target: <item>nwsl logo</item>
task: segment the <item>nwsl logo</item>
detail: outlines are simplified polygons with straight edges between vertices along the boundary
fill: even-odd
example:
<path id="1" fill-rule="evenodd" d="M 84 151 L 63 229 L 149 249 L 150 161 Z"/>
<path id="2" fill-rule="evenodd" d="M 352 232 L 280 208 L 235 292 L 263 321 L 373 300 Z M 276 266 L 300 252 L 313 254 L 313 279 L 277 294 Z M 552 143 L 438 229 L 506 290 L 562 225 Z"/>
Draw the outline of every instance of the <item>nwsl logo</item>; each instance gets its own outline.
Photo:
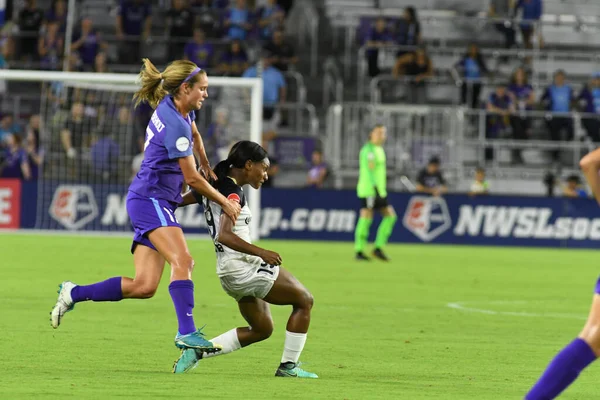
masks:
<path id="1" fill-rule="evenodd" d="M 52 218 L 68 229 L 72 230 L 76 230 L 80 229 L 93 220 L 99 215 L 98 207 L 92 190 L 89 186 L 79 185 L 61 185 L 56 190 L 50 208 L 49 212 Z"/>
<path id="2" fill-rule="evenodd" d="M 415 196 L 410 199 L 404 215 L 403 222 L 404 227 L 422 240 L 428 242 L 437 237 L 451 227 L 451 220 L 445 200 L 440 197 Z"/>

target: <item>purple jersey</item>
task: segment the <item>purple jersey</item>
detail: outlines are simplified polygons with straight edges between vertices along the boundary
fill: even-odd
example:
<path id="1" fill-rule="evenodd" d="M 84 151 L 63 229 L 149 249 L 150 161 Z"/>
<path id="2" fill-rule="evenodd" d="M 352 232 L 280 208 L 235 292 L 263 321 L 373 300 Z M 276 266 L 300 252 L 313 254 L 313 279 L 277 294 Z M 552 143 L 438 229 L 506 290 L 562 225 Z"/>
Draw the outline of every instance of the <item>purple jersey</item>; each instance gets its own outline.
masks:
<path id="1" fill-rule="evenodd" d="M 143 197 L 160 199 L 179 204 L 182 199 L 181 192 L 184 179 L 178 162 L 179 158 L 186 157 L 193 154 L 192 150 L 193 146 L 191 125 L 195 118 L 195 113 L 191 111 L 185 119 L 176 109 L 171 96 L 167 96 L 160 103 L 153 114 L 146 130 L 146 138 L 144 146 L 144 159 L 140 169 L 130 186 L 129 190 Z"/>

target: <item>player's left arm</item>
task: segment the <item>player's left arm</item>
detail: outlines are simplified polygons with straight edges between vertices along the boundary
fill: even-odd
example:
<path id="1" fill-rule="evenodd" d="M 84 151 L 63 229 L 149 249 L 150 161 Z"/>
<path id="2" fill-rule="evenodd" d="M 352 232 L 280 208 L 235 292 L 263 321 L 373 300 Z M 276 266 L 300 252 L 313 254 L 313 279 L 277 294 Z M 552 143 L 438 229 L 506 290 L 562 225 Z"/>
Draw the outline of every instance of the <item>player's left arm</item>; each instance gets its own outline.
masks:
<path id="1" fill-rule="evenodd" d="M 195 121 L 192 121 L 192 136 L 194 145 L 194 149 L 198 155 L 200 163 L 200 168 L 203 173 L 207 179 L 212 179 L 216 181 L 217 177 L 211 167 L 205 149 L 203 142 Z"/>
<path id="2" fill-rule="evenodd" d="M 234 233 L 233 230 L 234 222 L 224 214 L 222 214 L 220 220 L 220 227 L 218 235 L 215 239 L 216 240 L 223 245 L 228 247 L 232 250 L 259 257 L 269 264 L 274 265 L 281 265 L 282 259 L 278 253 L 264 249 L 247 242 Z"/>
<path id="3" fill-rule="evenodd" d="M 600 169 L 600 148 L 599 148 L 589 153 L 581 159 L 580 166 L 596 200 L 600 205 L 600 177 L 599 173 Z"/>
<path id="4" fill-rule="evenodd" d="M 179 207 L 184 207 L 192 204 L 201 203 L 201 200 L 200 195 L 191 190 L 185 193 L 182 197 L 183 198 L 182 202 L 177 206 Z"/>

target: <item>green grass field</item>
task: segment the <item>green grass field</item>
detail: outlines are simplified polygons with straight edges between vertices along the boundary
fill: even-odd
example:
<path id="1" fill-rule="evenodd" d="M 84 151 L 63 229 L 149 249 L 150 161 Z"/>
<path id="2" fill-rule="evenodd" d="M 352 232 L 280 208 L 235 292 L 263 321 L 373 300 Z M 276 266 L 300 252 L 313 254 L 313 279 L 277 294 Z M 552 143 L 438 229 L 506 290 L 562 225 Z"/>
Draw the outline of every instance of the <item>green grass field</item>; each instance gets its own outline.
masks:
<path id="1" fill-rule="evenodd" d="M 130 300 L 119 303 L 83 303 L 66 316 L 60 328 L 54 331 L 49 325 L 49 312 L 55 301 L 57 284 L 66 278 L 82 285 L 117 275 L 131 275 L 130 238 L 63 237 L 2 235 L 0 239 L 1 270 L 0 287 L 1 314 L 0 399 L 41 398 L 104 399 L 108 398 L 289 399 L 520 399 L 541 373 L 552 356 L 578 333 L 586 316 L 598 271 L 598 253 L 593 251 L 395 245 L 388 249 L 394 262 L 359 264 L 352 259 L 352 244 L 272 241 L 262 244 L 281 253 L 286 266 L 314 293 L 315 305 L 307 343 L 301 359 L 309 370 L 320 374 L 320 380 L 281 379 L 272 377 L 281 357 L 288 307 L 272 307 L 276 330 L 269 340 L 226 356 L 206 360 L 185 376 L 169 373 L 178 353 L 173 344 L 176 322 L 168 290 L 168 267 L 156 297 L 146 301 Z M 189 239 L 190 248 L 196 260 L 196 322 L 204 325 L 209 337 L 244 323 L 233 300 L 223 292 L 215 274 L 213 247 L 207 240 Z M 564 395 L 563 399 L 590 399 L 598 397 L 598 368 L 592 365 Z"/>

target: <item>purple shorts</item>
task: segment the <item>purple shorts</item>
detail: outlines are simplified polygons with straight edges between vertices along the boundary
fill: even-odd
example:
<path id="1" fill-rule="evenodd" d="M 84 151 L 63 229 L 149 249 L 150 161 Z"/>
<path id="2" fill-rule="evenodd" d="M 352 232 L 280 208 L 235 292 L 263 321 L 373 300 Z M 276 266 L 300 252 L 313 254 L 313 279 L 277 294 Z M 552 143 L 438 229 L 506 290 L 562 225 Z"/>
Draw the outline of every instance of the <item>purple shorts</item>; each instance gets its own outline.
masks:
<path id="1" fill-rule="evenodd" d="M 165 200 L 145 197 L 129 191 L 126 202 L 126 206 L 134 231 L 134 236 L 131 251 L 133 253 L 137 245 L 140 244 L 156 250 L 150 241 L 147 236 L 153 230 L 161 227 L 174 226 L 181 228 L 181 226 L 177 220 L 175 214 L 176 204 Z"/>

